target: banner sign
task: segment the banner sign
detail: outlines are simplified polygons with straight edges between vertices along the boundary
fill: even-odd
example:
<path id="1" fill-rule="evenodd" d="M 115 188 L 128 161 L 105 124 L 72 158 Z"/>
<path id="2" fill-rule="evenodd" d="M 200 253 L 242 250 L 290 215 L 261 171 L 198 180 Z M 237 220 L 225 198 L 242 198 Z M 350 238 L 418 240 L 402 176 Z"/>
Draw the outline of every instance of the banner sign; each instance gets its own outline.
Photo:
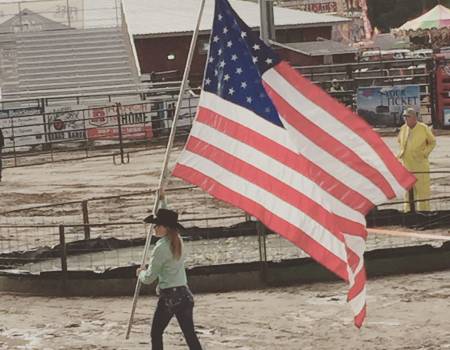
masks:
<path id="1" fill-rule="evenodd" d="M 9 148 L 27 146 L 33 146 L 45 143 L 45 133 L 44 122 L 41 108 L 29 107 L 31 108 L 23 108 L 11 109 L 0 111 L 0 128 L 2 129 L 5 140 L 5 147 Z"/>
<path id="2" fill-rule="evenodd" d="M 444 109 L 444 123 L 442 123 L 446 126 L 450 126 L 450 109 Z"/>
<path id="3" fill-rule="evenodd" d="M 362 117 L 370 124 L 376 126 L 398 126 L 403 124 L 402 112 L 407 108 L 411 107 L 420 112 L 420 85 L 397 85 L 395 86 L 377 86 L 358 88 L 357 95 L 357 112 Z"/>
<path id="4" fill-rule="evenodd" d="M 177 122 L 177 128 L 187 127 L 191 127 L 196 112 L 199 101 L 199 97 L 193 97 L 186 95 L 182 100 L 180 108 L 180 111 Z M 172 122 L 175 111 L 176 105 L 176 101 L 168 102 L 163 103 L 164 112 L 163 116 L 165 123 L 165 128 L 171 128 L 173 123 Z"/>
<path id="5" fill-rule="evenodd" d="M 333 12 L 337 12 L 338 8 L 337 3 L 336 1 L 322 0 L 305 0 L 297 6 L 299 9 L 304 11 L 313 12 L 328 13 Z"/>
<path id="6" fill-rule="evenodd" d="M 74 106 L 49 106 L 45 107 L 45 115 L 47 130 L 47 142 L 58 142 L 68 140 L 86 140 L 84 112 L 85 107 L 78 105 Z"/>
<path id="7" fill-rule="evenodd" d="M 151 108 L 149 104 L 135 104 L 137 105 L 119 106 L 120 124 L 121 131 L 123 139 L 150 139 L 153 135 L 151 121 Z M 89 110 L 89 116 L 87 122 L 87 134 L 89 139 L 94 140 L 117 140 L 119 137 L 119 122 L 117 118 L 117 106 L 114 105 L 99 107 L 91 107 Z"/>

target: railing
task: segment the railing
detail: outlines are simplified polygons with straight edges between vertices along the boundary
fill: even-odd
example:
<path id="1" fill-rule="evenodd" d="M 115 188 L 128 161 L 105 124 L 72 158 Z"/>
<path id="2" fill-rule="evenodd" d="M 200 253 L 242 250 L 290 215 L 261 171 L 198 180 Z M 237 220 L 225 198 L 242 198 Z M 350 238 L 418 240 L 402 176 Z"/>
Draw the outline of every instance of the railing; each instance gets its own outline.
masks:
<path id="1" fill-rule="evenodd" d="M 136 150 L 141 150 L 152 144 L 159 143 L 165 141 L 171 127 L 175 103 L 175 97 L 151 97 L 147 100 L 130 104 L 113 103 L 109 104 L 93 104 L 89 107 L 60 105 L 44 104 L 34 107 L 8 109 L 0 112 L 0 123 L 6 143 L 3 149 L 3 159 L 6 167 L 24 166 L 43 163 L 115 155 L 120 156 L 120 162 L 124 164 L 127 154 Z M 194 118 L 198 101 L 197 97 L 189 95 L 183 101 L 178 124 L 177 136 L 186 136 Z"/>
<path id="2" fill-rule="evenodd" d="M 152 97 L 164 95 L 174 96 L 178 94 L 181 82 L 177 81 L 155 83 L 143 82 L 139 84 L 140 91 L 136 91 L 135 84 L 132 92 L 118 92 L 114 93 L 96 92 L 86 94 L 65 92 L 64 88 L 61 94 L 57 96 L 48 97 L 44 91 L 42 91 L 43 96 L 39 97 L 10 99 L 4 99 L 0 100 L 0 105 L 2 110 L 8 109 L 34 107 L 36 108 L 51 105 L 84 105 L 87 103 L 107 103 L 118 102 L 125 103 L 130 100 L 133 101 L 151 99 Z"/>
<path id="3" fill-rule="evenodd" d="M 433 107 L 435 104 L 435 97 L 432 92 L 432 79 L 434 64 L 432 59 L 418 58 L 416 59 L 388 60 L 381 60 L 370 62 L 360 62 L 328 65 L 296 67 L 303 75 L 324 89 L 337 99 L 354 110 L 357 110 L 357 94 L 358 88 L 377 86 L 411 85 L 418 85 L 420 90 L 420 104 L 422 117 L 430 124 L 433 120 Z M 334 78 L 343 86 L 343 91 L 333 92 L 329 91 Z M 381 124 L 378 126 L 397 126 L 402 116 L 399 116 L 393 125 L 385 125 Z"/>

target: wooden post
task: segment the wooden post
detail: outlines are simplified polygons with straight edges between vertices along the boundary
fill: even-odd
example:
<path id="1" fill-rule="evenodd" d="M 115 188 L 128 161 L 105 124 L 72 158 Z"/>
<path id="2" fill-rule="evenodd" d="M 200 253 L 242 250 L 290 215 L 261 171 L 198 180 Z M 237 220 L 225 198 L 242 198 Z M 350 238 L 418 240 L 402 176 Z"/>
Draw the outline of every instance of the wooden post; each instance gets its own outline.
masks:
<path id="1" fill-rule="evenodd" d="M 65 241 L 65 229 L 64 225 L 60 225 L 59 228 L 59 234 L 61 250 L 61 260 L 62 282 L 62 286 L 63 294 L 66 294 L 67 290 L 68 269 L 67 268 L 67 249 Z"/>
<path id="2" fill-rule="evenodd" d="M 411 188 L 409 191 L 408 196 L 409 204 L 411 213 L 415 213 L 416 212 L 414 196 L 414 188 Z"/>
<path id="3" fill-rule="evenodd" d="M 260 267 L 261 279 L 265 284 L 267 281 L 267 258 L 266 237 L 266 228 L 264 224 L 259 221 L 257 221 L 256 228 L 257 226 L 258 240 L 259 244 L 260 260 Z"/>
<path id="4" fill-rule="evenodd" d="M 117 120 L 118 130 L 119 144 L 120 150 L 121 164 L 124 164 L 124 158 L 123 139 L 122 131 L 121 116 L 120 111 L 121 105 L 122 104 L 118 103 L 116 105 L 116 110 Z"/>
<path id="5" fill-rule="evenodd" d="M 90 230 L 89 221 L 88 204 L 88 200 L 87 202 L 86 200 L 81 202 L 82 208 L 83 219 L 85 240 L 89 240 L 90 238 Z"/>

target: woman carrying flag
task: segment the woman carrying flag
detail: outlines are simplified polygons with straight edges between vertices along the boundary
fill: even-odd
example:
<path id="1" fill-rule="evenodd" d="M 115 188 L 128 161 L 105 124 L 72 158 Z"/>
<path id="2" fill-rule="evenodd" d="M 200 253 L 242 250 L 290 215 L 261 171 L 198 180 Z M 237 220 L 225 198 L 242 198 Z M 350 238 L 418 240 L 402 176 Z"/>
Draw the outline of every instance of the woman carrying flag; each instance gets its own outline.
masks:
<path id="1" fill-rule="evenodd" d="M 171 210 L 160 208 L 155 216 L 151 215 L 144 219 L 145 222 L 154 224 L 154 235 L 159 238 L 158 242 L 153 250 L 148 269 L 138 268 L 136 273 L 141 282 L 145 284 L 150 284 L 158 278 L 157 294 L 159 294 L 159 298 L 152 322 L 151 333 L 152 350 L 163 350 L 163 332 L 174 315 L 175 315 L 188 345 L 190 350 L 203 350 L 194 329 L 193 314 L 194 300 L 191 292 L 187 285 L 187 280 L 184 263 L 183 241 L 179 234 L 179 230 L 184 228 L 178 223 L 178 214 Z"/>

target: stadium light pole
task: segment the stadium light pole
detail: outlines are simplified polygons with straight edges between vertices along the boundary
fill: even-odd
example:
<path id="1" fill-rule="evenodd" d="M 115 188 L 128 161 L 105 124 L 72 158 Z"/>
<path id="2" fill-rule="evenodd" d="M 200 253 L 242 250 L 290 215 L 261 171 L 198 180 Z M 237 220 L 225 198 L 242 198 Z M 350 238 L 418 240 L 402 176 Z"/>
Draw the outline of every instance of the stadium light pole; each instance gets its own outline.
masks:
<path id="1" fill-rule="evenodd" d="M 158 194 L 156 197 L 152 213 L 155 215 L 159 206 L 160 198 L 160 191 L 163 187 L 166 180 L 168 166 L 170 155 L 174 140 L 176 131 L 176 126 L 181 107 L 183 96 L 186 90 L 188 78 L 193 57 L 195 50 L 201 20 L 203 13 L 205 2 L 205 0 L 202 0 L 198 15 L 196 27 L 194 31 L 186 64 L 176 106 L 175 113 L 173 117 L 171 130 L 162 167 L 158 188 Z M 141 283 L 138 277 L 136 284 L 132 307 L 128 324 L 126 336 L 126 339 L 129 339 L 138 297 L 140 293 Z M 141 264 L 141 268 L 145 266 L 147 259 L 149 249 L 152 235 L 153 224 L 152 224 L 147 234 L 146 241 Z"/>

